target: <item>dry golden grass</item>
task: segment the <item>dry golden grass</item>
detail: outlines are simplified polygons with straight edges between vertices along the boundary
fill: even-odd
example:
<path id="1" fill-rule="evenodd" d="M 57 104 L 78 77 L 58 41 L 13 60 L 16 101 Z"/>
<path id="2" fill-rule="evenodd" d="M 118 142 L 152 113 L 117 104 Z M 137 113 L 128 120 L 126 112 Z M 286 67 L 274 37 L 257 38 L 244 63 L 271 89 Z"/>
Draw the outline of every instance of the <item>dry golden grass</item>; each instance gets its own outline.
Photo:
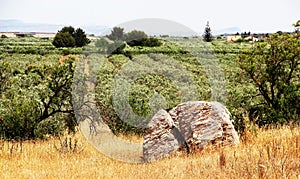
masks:
<path id="1" fill-rule="evenodd" d="M 0 141 L 0 178 L 296 178 L 300 178 L 300 128 L 283 127 L 278 129 L 258 130 L 256 134 L 250 133 L 246 133 L 245 137 L 240 145 L 231 148 L 217 149 L 207 149 L 202 152 L 188 156 L 183 155 L 179 155 L 160 160 L 156 162 L 145 164 L 132 164 L 116 161 L 105 156 L 96 150 L 80 135 L 72 136 L 73 147 L 76 139 L 78 139 L 77 147 L 77 151 L 71 152 L 62 152 L 57 150 L 54 146 L 61 147 L 59 139 L 53 139 L 46 141 L 27 141 L 22 144 L 9 142 Z M 137 137 L 133 140 L 139 140 Z"/>

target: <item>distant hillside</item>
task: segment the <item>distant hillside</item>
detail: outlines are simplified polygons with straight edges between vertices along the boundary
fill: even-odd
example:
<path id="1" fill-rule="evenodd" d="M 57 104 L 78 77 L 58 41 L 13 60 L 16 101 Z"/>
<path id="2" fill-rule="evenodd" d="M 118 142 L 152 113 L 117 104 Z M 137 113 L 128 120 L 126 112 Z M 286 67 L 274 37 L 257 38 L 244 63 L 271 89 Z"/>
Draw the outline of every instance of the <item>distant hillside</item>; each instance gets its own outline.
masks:
<path id="1" fill-rule="evenodd" d="M 241 33 L 241 29 L 238 27 L 228 27 L 230 28 L 226 28 L 217 30 L 213 30 L 213 35 L 217 36 L 220 35 L 232 34 L 236 34 L 237 32 Z"/>
<path id="2" fill-rule="evenodd" d="M 164 35 L 181 36 L 185 36 L 202 35 L 202 32 L 197 33 L 192 31 L 192 30 L 185 26 L 172 21 L 157 19 L 142 19 L 138 20 L 132 21 L 118 25 L 123 27 L 127 32 L 131 30 L 136 29 L 145 31 L 148 35 Z M 71 24 L 57 24 L 35 23 L 28 23 L 18 20 L 13 19 L 11 20 L 0 20 L 0 32 L 40 32 L 55 33 L 63 27 Z M 92 26 L 81 26 L 82 29 L 88 34 L 101 35 L 105 34 L 109 34 L 111 29 L 109 27 L 101 25 L 96 25 Z M 237 32 L 241 32 L 241 29 L 237 27 L 231 27 L 229 28 L 213 30 L 213 35 L 230 34 L 234 34 Z M 78 27 L 74 26 L 76 28 Z"/>
<path id="3" fill-rule="evenodd" d="M 54 24 L 36 23 L 26 23 L 22 21 L 12 19 L 14 20 L 0 20 L 0 32 L 42 32 L 55 33 L 63 27 L 67 25 L 58 24 Z M 98 25 L 99 26 L 83 26 L 79 28 L 82 28 L 88 34 L 92 34 L 99 35 L 108 28 L 107 27 Z M 76 25 L 76 27 L 74 26 L 76 29 L 77 27 Z"/>

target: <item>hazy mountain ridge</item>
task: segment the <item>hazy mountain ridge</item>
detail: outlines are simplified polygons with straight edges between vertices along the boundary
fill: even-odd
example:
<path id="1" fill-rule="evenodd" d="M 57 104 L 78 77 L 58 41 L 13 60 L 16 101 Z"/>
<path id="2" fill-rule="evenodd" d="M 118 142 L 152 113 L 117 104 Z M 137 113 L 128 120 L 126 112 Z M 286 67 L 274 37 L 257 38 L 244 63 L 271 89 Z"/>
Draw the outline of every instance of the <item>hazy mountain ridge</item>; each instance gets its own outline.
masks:
<path id="1" fill-rule="evenodd" d="M 0 32 L 40 32 L 55 33 L 63 27 L 68 25 L 56 24 L 36 23 L 28 23 L 18 20 L 13 19 L 11 20 L 0 20 Z M 108 27 L 99 25 L 95 25 L 97 26 L 83 26 L 79 28 L 82 28 L 88 34 L 92 34 L 99 35 L 104 31 L 108 29 Z M 76 28 L 77 28 L 77 26 L 73 26 Z"/>
<path id="2" fill-rule="evenodd" d="M 0 20 L 0 32 L 36 32 L 55 33 L 63 27 L 68 25 L 58 24 L 36 23 L 27 23 L 20 20 L 12 19 L 8 20 Z M 196 33 L 195 34 L 188 30 L 178 28 L 177 26 L 172 26 L 175 28 L 165 28 L 168 29 L 173 29 L 168 31 L 167 31 L 162 34 L 156 34 L 159 32 L 157 31 L 150 30 L 144 29 L 139 29 L 142 30 L 146 30 L 150 35 L 165 35 L 165 33 L 169 35 L 180 36 L 186 36 L 184 35 L 191 36 L 196 35 Z M 110 28 L 106 26 L 102 25 L 96 25 L 92 26 L 80 26 L 87 34 L 102 35 L 110 32 Z M 229 27 L 231 28 L 227 28 L 216 30 L 212 29 L 213 31 L 213 35 L 230 34 L 234 34 L 241 31 L 241 29 L 237 27 Z M 135 29 L 131 27 L 128 26 L 133 25 L 129 23 L 125 25 L 130 28 L 128 29 L 125 26 L 125 30 L 129 30 Z M 143 25 L 141 26 L 146 27 L 150 25 L 139 24 L 137 25 Z M 202 35 L 202 32 L 199 32 L 197 35 Z M 73 27 L 77 28 L 77 25 Z"/>
<path id="3" fill-rule="evenodd" d="M 228 28 L 227 28 L 215 30 L 212 29 L 212 34 L 215 35 L 223 35 L 232 34 L 236 34 L 237 32 L 241 33 L 241 29 L 238 27 L 230 27 Z"/>

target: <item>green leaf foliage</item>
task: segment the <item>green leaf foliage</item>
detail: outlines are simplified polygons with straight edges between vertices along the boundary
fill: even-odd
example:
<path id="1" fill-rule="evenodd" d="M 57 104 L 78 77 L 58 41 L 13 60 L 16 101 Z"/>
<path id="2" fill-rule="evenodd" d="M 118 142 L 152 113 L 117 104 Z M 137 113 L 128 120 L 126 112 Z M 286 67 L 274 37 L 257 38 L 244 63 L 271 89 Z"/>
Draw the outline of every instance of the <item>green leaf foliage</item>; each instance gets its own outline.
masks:
<path id="1" fill-rule="evenodd" d="M 71 26 L 67 27 L 63 27 L 55 36 L 52 43 L 55 47 L 82 47 L 90 43 L 90 41 L 86 36 L 85 32 L 80 28 L 77 28 L 76 30 Z"/>
<path id="2" fill-rule="evenodd" d="M 75 47 L 76 43 L 74 38 L 70 33 L 66 32 L 58 32 L 55 36 L 55 37 L 52 43 L 54 46 L 58 48 L 59 47 Z"/>
<path id="3" fill-rule="evenodd" d="M 59 65 L 57 61 L 54 66 L 48 65 L 39 65 L 41 66 L 30 65 L 23 67 L 12 67 L 19 70 L 17 71 L 5 71 L 5 75 L 9 77 L 4 80 L 9 84 L 9 88 L 1 88 L 0 109 L 0 114 L 1 118 L 0 123 L 0 135 L 7 139 L 26 139 L 43 138 L 46 134 L 55 135 L 59 135 L 67 126 L 70 130 L 74 130 L 74 126 L 68 126 L 72 123 L 68 120 L 74 120 L 73 109 L 71 103 L 71 90 L 74 68 L 74 59 L 70 59 Z"/>
<path id="4" fill-rule="evenodd" d="M 261 126 L 263 125 L 276 123 L 283 124 L 290 121 L 299 120 L 300 108 L 299 104 L 300 94 L 300 81 L 299 77 L 300 73 L 300 43 L 299 34 L 295 33 L 293 34 L 282 34 L 284 35 L 275 34 L 269 37 L 266 41 L 266 43 L 260 43 L 256 45 L 245 54 L 239 55 L 239 66 L 247 77 L 251 79 L 252 83 L 256 86 L 262 99 L 256 103 L 253 104 L 249 110 L 249 118 Z"/>

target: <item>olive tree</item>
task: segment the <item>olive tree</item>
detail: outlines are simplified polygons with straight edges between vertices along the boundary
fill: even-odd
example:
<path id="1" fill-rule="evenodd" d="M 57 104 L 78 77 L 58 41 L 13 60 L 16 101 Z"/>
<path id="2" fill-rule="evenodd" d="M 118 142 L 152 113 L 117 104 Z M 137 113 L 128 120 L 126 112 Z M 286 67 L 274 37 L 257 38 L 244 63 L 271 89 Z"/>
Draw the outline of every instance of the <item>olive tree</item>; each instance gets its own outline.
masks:
<path id="1" fill-rule="evenodd" d="M 252 83 L 255 85 L 259 92 L 255 97 L 259 102 L 252 103 L 249 113 L 249 117 L 261 126 L 263 125 L 276 123 L 283 124 L 290 121 L 299 120 L 300 108 L 299 103 L 300 105 L 300 34 L 295 33 L 291 34 L 285 34 L 282 35 L 274 34 L 267 38 L 265 43 L 258 43 L 253 48 L 248 51 L 246 51 L 239 56 L 238 62 L 240 67 L 243 71 L 244 75 L 251 79 Z"/>
<path id="2" fill-rule="evenodd" d="M 119 40 L 123 40 L 124 36 L 124 29 L 120 27 L 114 27 L 111 32 L 112 33 L 106 36 L 109 38 L 109 39 L 114 41 Z"/>
<path id="3" fill-rule="evenodd" d="M 74 59 L 68 59 L 63 63 L 52 66 L 32 67 L 28 67 L 24 72 L 20 72 L 16 74 L 10 74 L 9 79 L 5 79 L 9 85 L 9 89 L 2 90 L 0 101 L 0 137 L 3 137 L 7 139 L 32 139 L 42 137 L 47 134 L 58 135 L 66 128 L 73 132 L 77 124 L 74 115 L 74 110 L 72 104 L 72 89 L 73 75 L 75 67 Z"/>

